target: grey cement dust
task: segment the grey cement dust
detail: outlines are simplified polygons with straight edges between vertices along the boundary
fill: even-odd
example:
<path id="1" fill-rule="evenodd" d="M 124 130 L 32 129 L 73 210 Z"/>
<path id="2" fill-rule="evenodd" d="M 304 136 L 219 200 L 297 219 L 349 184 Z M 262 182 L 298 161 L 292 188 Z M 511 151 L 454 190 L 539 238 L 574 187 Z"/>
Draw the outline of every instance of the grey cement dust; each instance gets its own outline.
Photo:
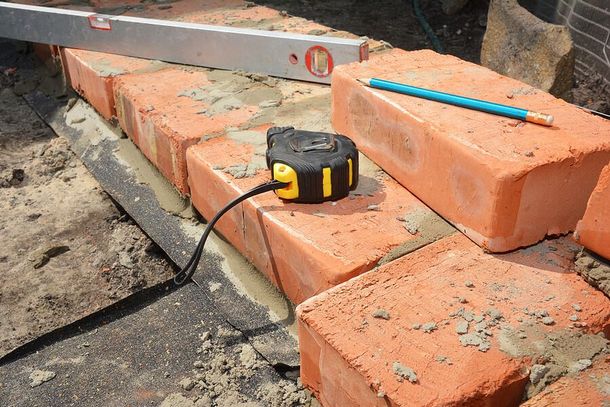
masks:
<path id="1" fill-rule="evenodd" d="M 97 72 L 99 76 L 106 77 L 112 77 L 122 75 L 127 73 L 134 74 L 148 73 L 153 72 L 169 67 L 170 65 L 161 61 L 151 60 L 145 68 L 141 68 L 139 69 L 126 71 L 125 69 L 112 65 L 112 62 L 104 58 L 92 62 L 92 69 Z"/>

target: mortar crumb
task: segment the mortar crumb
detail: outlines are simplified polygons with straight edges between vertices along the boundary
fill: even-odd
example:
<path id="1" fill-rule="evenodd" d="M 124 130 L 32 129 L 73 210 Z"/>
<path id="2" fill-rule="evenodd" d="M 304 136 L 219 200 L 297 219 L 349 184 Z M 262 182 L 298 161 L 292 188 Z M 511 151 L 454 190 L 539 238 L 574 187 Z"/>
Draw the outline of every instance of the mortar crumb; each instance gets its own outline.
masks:
<path id="1" fill-rule="evenodd" d="M 416 383 L 418 379 L 415 371 L 399 362 L 393 362 L 393 369 L 394 373 L 398 376 L 398 381 L 402 382 L 405 379 L 412 383 Z"/>
<path id="2" fill-rule="evenodd" d="M 373 317 L 376 318 L 387 320 L 391 319 L 390 318 L 390 314 L 384 309 L 376 309 L 372 314 Z"/>

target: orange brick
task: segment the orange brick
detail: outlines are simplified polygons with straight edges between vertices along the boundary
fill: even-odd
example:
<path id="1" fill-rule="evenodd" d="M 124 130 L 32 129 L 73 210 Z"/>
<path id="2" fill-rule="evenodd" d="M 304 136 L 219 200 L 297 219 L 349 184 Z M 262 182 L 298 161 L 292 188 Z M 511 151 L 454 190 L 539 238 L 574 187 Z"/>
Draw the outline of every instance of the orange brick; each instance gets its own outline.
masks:
<path id="1" fill-rule="evenodd" d="M 535 243 L 546 236 L 572 231 L 584 212 L 587 200 L 603 167 L 610 159 L 610 123 L 520 82 L 451 56 L 437 54 L 428 50 L 411 52 L 393 50 L 386 53 L 371 56 L 371 61 L 338 67 L 333 74 L 333 125 L 336 130 L 351 137 L 366 154 L 428 205 L 451 222 L 479 245 L 490 251 L 502 252 Z M 550 128 L 471 110 L 365 87 L 356 78 L 375 77 L 549 113 L 555 115 L 555 125 Z"/>
<path id="2" fill-rule="evenodd" d="M 574 376 L 563 377 L 556 382 L 549 386 L 542 392 L 522 405 L 525 407 L 562 407 L 585 406 L 605 406 L 610 405 L 610 358 L 606 357 L 594 362 L 592 367 L 581 372 Z"/>
<path id="3" fill-rule="evenodd" d="M 328 202 L 317 205 L 291 204 L 280 200 L 272 193 L 256 197 L 227 213 L 217 225 L 217 229 L 248 259 L 296 303 L 374 267 L 382 259 L 396 256 L 430 242 L 454 230 L 407 191 L 366 159 L 361 164 L 359 189 L 349 198 L 334 203 Z M 263 102 L 260 112 L 241 128 L 228 129 L 225 135 L 212 138 L 188 149 L 187 158 L 189 181 L 193 204 L 205 218 L 209 219 L 229 201 L 245 191 L 269 179 L 264 156 L 266 148 L 266 129 L 273 125 L 283 126 L 290 125 L 307 130 L 330 131 L 330 90 L 323 86 L 289 81 L 277 80 L 272 92 L 260 85 L 247 91 L 254 95 L 259 88 L 274 96 L 270 104 Z M 408 231 L 404 226 L 408 219 L 419 224 Z"/>
<path id="4" fill-rule="evenodd" d="M 583 219 L 578 222 L 574 236 L 577 241 L 587 248 L 610 260 L 610 165 L 607 165 L 603 170 L 599 178 L 597 185 L 591 195 Z"/>
<path id="5" fill-rule="evenodd" d="M 82 96 L 105 118 L 109 120 L 116 115 L 113 91 L 113 83 L 116 77 L 129 73 L 139 73 L 155 71 L 166 65 L 160 62 L 109 54 L 75 49 L 63 48 L 62 52 L 64 65 L 71 86 Z"/>
<path id="6" fill-rule="evenodd" d="M 212 137 L 222 132 L 228 127 L 242 125 L 257 111 L 257 107 L 241 103 L 239 107 L 232 105 L 230 95 L 241 90 L 227 81 L 218 87 L 208 80 L 208 74 L 205 70 L 172 68 L 147 74 L 125 75 L 116 79 L 114 84 L 117 114 L 120 125 L 126 133 L 144 154 L 181 193 L 188 194 L 185 154 L 188 147 L 207 137 Z M 224 96 L 227 106 L 209 105 L 220 93 Z"/>
<path id="7" fill-rule="evenodd" d="M 297 303 L 372 268 L 381 260 L 413 250 L 454 230 L 397 183 L 377 170 L 361 172 L 362 186 L 350 197 L 334 203 L 329 202 L 316 205 L 293 204 L 279 200 L 275 195 L 270 193 L 253 198 L 224 216 L 215 228 L 293 301 Z M 194 206 L 208 219 L 234 197 L 269 179 L 270 175 L 260 154 L 264 150 L 265 130 L 250 131 L 233 132 L 187 149 L 187 160 L 191 195 Z M 412 218 L 419 223 L 418 232 L 410 233 L 401 218 Z M 239 172 L 247 168 L 254 169 L 251 175 L 243 178 Z M 242 144 L 245 137 L 251 138 L 250 144 Z M 314 116 L 320 112 L 308 110 Z"/>
<path id="8" fill-rule="evenodd" d="M 589 286 L 570 269 L 576 248 L 567 237 L 544 243 L 506 255 L 488 255 L 459 233 L 438 241 L 312 298 L 297 307 L 301 360 L 301 379 L 325 406 L 494 405 L 516 405 L 521 400 L 529 375 L 527 367 L 535 362 L 537 345 L 546 354 L 545 344 L 553 343 L 549 336 L 582 339 L 576 331 L 595 333 L 608 330 L 610 323 L 610 303 L 604 295 Z M 480 349 L 475 346 L 463 346 L 462 342 L 475 341 L 477 328 L 487 340 Z M 398 375 L 403 367 L 412 369 L 417 377 L 414 383 Z M 586 336 L 603 348 L 606 340 L 596 335 Z M 458 329 L 466 329 L 469 336 L 458 336 Z M 578 322 L 571 322 L 574 313 L 578 313 Z M 552 320 L 540 319 L 547 314 Z M 518 336 L 522 331 L 527 338 Z"/>

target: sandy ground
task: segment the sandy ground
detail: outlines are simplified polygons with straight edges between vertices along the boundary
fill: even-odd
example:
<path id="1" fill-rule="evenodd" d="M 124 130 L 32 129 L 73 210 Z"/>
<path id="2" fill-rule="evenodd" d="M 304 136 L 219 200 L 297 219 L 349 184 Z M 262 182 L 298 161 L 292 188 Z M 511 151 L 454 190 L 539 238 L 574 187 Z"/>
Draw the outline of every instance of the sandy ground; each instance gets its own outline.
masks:
<path id="1" fill-rule="evenodd" d="M 85 168 L 70 151 L 66 140 L 57 137 L 31 110 L 20 97 L 15 95 L 6 79 L 0 92 L 0 212 L 9 215 L 0 217 L 0 303 L 0 356 L 42 334 L 77 320 L 139 290 L 164 281 L 173 275 L 173 268 L 155 244 L 149 240 L 127 215 L 117 208 Z"/>

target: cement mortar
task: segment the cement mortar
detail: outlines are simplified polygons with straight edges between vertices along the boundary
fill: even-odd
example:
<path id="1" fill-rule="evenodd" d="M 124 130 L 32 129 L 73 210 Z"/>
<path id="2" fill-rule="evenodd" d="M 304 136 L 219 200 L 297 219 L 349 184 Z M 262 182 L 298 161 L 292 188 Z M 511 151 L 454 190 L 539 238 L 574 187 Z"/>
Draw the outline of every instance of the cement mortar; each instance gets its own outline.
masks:
<path id="1" fill-rule="evenodd" d="M 575 263 L 576 271 L 590 284 L 604 293 L 608 297 L 610 297 L 610 262 L 608 262 L 603 259 L 589 253 L 583 250 L 577 256 Z"/>
<path id="2" fill-rule="evenodd" d="M 215 254 L 221 258 L 220 264 L 224 273 L 239 292 L 268 309 L 268 315 L 271 320 L 279 323 L 297 339 L 296 319 L 294 313 L 294 305 L 262 274 L 250 263 L 232 246 L 213 232 L 209 237 L 206 243 L 206 252 Z M 183 223 L 183 230 L 186 234 L 198 240 L 201 236 L 203 229 L 202 225 Z M 212 293 L 223 288 L 218 282 L 208 281 L 208 288 Z"/>
<path id="3" fill-rule="evenodd" d="M 593 359 L 608 353 L 608 340 L 601 335 L 585 334 L 569 329 L 547 333 L 536 323 L 528 322 L 516 327 L 503 325 L 498 336 L 498 340 L 501 350 L 512 357 L 529 358 L 537 363 L 533 369 L 532 379 L 527 387 L 526 396 L 530 398 L 537 394 L 547 386 L 566 374 L 573 375 L 587 368 Z"/>
<path id="4" fill-rule="evenodd" d="M 413 230 L 416 237 L 394 248 L 382 258 L 378 261 L 378 266 L 385 264 L 414 251 L 445 236 L 448 236 L 456 232 L 455 228 L 430 209 L 417 209 L 413 211 L 397 218 L 397 221 L 403 222 L 406 229 L 410 232 Z"/>
<path id="5" fill-rule="evenodd" d="M 270 86 L 264 82 L 272 79 L 264 75 L 254 76 L 236 72 L 217 70 L 207 71 L 207 76 L 210 81 L 207 85 L 198 88 L 188 89 L 178 94 L 179 97 L 188 97 L 198 101 L 204 102 L 208 107 L 200 113 L 212 117 L 225 112 L 241 108 L 245 106 L 271 105 L 280 104 L 282 99 L 282 94 L 280 90 L 275 87 Z"/>

